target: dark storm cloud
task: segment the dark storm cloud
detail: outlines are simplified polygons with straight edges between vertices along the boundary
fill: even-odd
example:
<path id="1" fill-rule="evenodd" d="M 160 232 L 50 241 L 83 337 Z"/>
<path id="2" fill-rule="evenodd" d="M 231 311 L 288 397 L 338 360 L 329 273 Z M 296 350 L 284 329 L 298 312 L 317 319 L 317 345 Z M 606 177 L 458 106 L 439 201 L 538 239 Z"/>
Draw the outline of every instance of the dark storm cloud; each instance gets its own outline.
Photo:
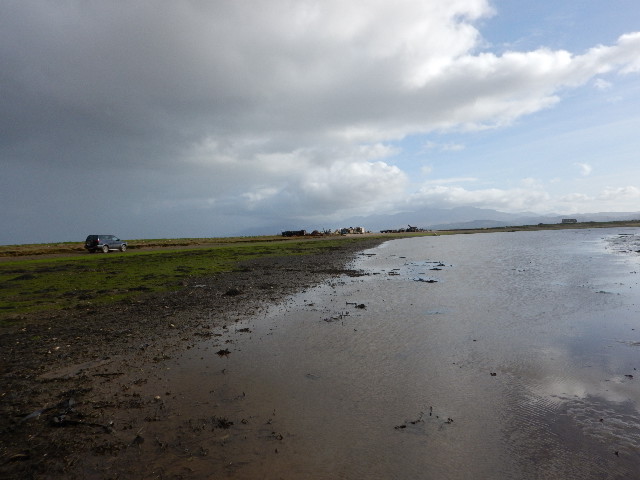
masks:
<path id="1" fill-rule="evenodd" d="M 635 67 L 639 40 L 633 36 L 606 51 L 592 51 L 581 57 L 545 50 L 501 56 L 472 54 L 481 40 L 474 22 L 493 13 L 486 0 L 370 2 L 315 1 L 115 1 L 65 0 L 56 2 L 20 0 L 0 3 L 0 147 L 2 220 L 22 235 L 7 234 L 0 242 L 27 236 L 38 222 L 61 237 L 72 225 L 82 231 L 101 224 L 129 230 L 135 235 L 158 235 L 170 225 L 191 225 L 194 231 L 208 219 L 219 218 L 220 233 L 231 233 L 242 217 L 245 225 L 278 211 L 284 217 L 363 213 L 396 204 L 406 194 L 407 176 L 390 160 L 397 152 L 384 143 L 410 134 L 454 127 L 499 125 L 554 104 L 559 88 L 582 84 L 601 71 Z"/>

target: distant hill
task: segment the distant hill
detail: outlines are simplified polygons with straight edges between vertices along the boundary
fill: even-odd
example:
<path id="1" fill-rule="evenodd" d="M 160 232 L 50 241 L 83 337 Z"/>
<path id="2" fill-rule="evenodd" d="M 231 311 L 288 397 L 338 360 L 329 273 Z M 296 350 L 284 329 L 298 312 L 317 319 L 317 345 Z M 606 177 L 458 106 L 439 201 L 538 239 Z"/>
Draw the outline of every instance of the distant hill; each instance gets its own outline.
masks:
<path id="1" fill-rule="evenodd" d="M 360 225 L 371 231 L 378 231 L 384 229 L 394 229 L 405 228 L 409 225 L 425 228 L 433 229 L 435 225 L 472 222 L 481 219 L 482 222 L 506 222 L 508 223 L 519 216 L 493 210 L 468 207 L 460 207 L 452 209 L 427 209 L 419 211 L 405 212 L 388 215 L 374 215 L 363 217 L 353 217 L 345 220 L 345 226 L 355 226 Z"/>
<path id="2" fill-rule="evenodd" d="M 508 213 L 495 210 L 470 207 L 459 207 L 451 209 L 426 209 L 421 211 L 403 212 L 391 215 L 375 215 L 363 217 L 352 217 L 345 220 L 345 226 L 352 226 L 361 225 L 372 231 L 378 231 L 384 229 L 394 229 L 405 228 L 409 225 L 427 229 L 487 228 L 496 227 L 526 225 L 535 225 L 539 223 L 560 223 L 563 218 L 574 218 L 580 222 L 586 222 L 591 221 L 600 222 L 620 220 L 631 220 L 640 219 L 640 212 L 610 212 L 575 214 L 562 214 L 540 215 L 532 212 Z"/>
<path id="3" fill-rule="evenodd" d="M 233 235 L 241 236 L 279 234 L 281 231 L 306 229 L 307 231 L 362 226 L 366 229 L 375 232 L 382 230 L 405 228 L 410 225 L 425 229 L 442 230 L 450 229 L 485 228 L 526 225 L 536 225 L 540 223 L 552 224 L 561 222 L 563 218 L 574 218 L 580 222 L 598 222 L 630 220 L 640 220 L 640 212 L 610 212 L 571 214 L 561 214 L 541 215 L 531 212 L 508 213 L 495 210 L 470 207 L 458 207 L 450 209 L 425 209 L 417 211 L 375 215 L 350 217 L 340 221 L 314 224 L 307 221 L 291 219 L 273 219 L 265 220 L 263 224 L 239 231 Z"/>
<path id="4" fill-rule="evenodd" d="M 550 224 L 562 223 L 562 219 L 569 218 L 575 219 L 579 222 L 602 222 L 615 221 L 636 220 L 640 220 L 640 212 L 631 213 L 627 212 L 605 212 L 601 213 L 577 214 L 537 216 L 520 216 L 516 215 L 512 218 L 506 221 L 501 221 L 493 219 L 487 219 L 479 220 L 450 222 L 431 225 L 427 228 L 435 230 L 485 228 L 515 226 L 525 225 Z"/>

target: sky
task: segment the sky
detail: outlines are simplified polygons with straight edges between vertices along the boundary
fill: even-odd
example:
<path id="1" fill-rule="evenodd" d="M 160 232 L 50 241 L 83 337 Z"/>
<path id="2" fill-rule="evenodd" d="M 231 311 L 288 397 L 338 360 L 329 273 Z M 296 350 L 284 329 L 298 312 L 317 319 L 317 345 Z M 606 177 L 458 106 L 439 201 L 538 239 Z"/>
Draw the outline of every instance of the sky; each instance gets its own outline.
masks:
<path id="1" fill-rule="evenodd" d="M 640 13 L 636 0 L 577 0 L 524 2 L 513 0 L 213 0 L 111 0 L 2 0 L 0 10 L 0 244 L 82 241 L 88 234 L 111 233 L 127 239 L 224 236 L 295 229 L 338 228 L 347 217 L 468 206 L 515 213 L 562 214 L 640 211 Z"/>

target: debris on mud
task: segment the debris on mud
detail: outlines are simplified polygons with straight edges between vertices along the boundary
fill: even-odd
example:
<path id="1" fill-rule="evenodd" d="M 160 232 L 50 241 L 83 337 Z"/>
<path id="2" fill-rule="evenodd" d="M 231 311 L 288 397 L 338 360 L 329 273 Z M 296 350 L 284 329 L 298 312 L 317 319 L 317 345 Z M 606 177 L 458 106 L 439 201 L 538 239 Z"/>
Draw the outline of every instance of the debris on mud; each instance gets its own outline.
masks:
<path id="1" fill-rule="evenodd" d="M 433 408 L 431 405 L 429 408 L 429 416 L 431 419 L 426 420 L 432 425 L 434 421 L 438 427 L 438 430 L 442 430 L 446 425 L 454 424 L 454 420 L 450 417 L 448 417 L 443 422 L 438 415 L 433 416 Z M 425 423 L 424 412 L 420 412 L 419 416 L 415 420 L 409 421 L 405 421 L 404 423 L 394 426 L 394 429 L 399 430 L 403 430 L 416 425 Z"/>
<path id="2" fill-rule="evenodd" d="M 242 294 L 243 292 L 242 290 L 236 287 L 231 287 L 223 294 L 226 296 L 236 296 Z"/>
<path id="3" fill-rule="evenodd" d="M 352 305 L 356 307 L 354 308 L 361 309 L 366 309 L 366 305 L 362 303 L 360 304 L 359 304 L 356 302 L 348 302 L 347 300 L 346 305 Z"/>
<path id="4" fill-rule="evenodd" d="M 235 423 L 231 421 L 226 418 L 222 417 L 214 417 L 214 425 L 218 428 L 223 429 L 227 429 L 231 428 L 234 424 Z"/>
<path id="5" fill-rule="evenodd" d="M 405 423 L 398 425 L 397 425 L 393 428 L 399 430 L 404 429 L 408 427 L 408 425 L 415 425 L 419 423 L 423 423 L 424 422 L 423 418 L 424 414 L 424 412 L 420 412 L 419 416 L 414 420 L 410 421 L 406 421 Z"/>

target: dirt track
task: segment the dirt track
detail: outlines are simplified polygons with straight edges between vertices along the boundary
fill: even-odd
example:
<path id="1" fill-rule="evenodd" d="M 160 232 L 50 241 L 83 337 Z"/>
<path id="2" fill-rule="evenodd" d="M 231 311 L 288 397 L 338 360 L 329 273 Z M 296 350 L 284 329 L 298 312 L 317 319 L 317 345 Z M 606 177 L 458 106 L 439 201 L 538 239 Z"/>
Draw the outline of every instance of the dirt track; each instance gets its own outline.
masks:
<path id="1" fill-rule="evenodd" d="M 3 331 L 0 336 L 0 363 L 2 370 L 2 387 L 0 403 L 2 442 L 0 452 L 0 478 L 136 478 L 133 472 L 139 472 L 147 449 L 161 450 L 171 446 L 147 442 L 139 427 L 146 422 L 162 422 L 162 401 L 145 386 L 154 381 L 143 372 L 158 371 L 174 354 L 189 348 L 198 340 L 220 336 L 219 332 L 231 331 L 238 320 L 254 314 L 268 304 L 332 276 L 357 273 L 344 268 L 355 252 L 380 244 L 384 239 L 373 238 L 332 251 L 312 256 L 270 258 L 244 263 L 238 271 L 206 278 L 191 278 L 180 291 L 138 298 L 137 300 L 99 309 L 66 311 L 32 317 L 25 326 Z M 214 416 L 208 420 L 212 429 L 224 430 L 230 427 L 225 418 Z M 165 474 L 146 478 L 183 478 L 164 469 Z M 180 411 L 179 405 L 173 409 L 189 424 L 189 411 Z M 221 337 L 220 355 L 224 355 L 224 341 Z"/>

